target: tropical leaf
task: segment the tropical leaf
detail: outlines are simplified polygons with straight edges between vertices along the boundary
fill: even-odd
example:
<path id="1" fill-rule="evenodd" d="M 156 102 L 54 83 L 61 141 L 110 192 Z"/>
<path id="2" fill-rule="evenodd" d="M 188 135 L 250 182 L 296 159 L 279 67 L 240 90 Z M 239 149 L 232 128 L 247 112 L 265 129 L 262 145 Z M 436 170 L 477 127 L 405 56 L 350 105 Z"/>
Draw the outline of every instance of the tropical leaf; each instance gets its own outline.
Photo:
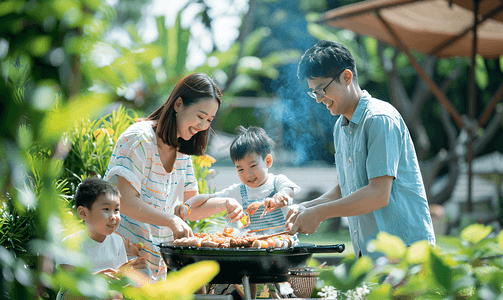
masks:
<path id="1" fill-rule="evenodd" d="M 472 244 L 476 244 L 483 240 L 485 238 L 490 234 L 492 230 L 492 226 L 486 226 L 482 224 L 472 224 L 463 229 L 460 236 L 467 241 Z"/>

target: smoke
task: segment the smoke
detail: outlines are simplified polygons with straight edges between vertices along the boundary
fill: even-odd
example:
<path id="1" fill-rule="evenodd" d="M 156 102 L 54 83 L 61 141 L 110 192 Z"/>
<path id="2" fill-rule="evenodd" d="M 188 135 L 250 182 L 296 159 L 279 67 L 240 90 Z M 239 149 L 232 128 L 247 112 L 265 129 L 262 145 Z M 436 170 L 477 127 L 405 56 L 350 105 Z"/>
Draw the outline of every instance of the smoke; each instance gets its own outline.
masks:
<path id="1" fill-rule="evenodd" d="M 281 124 L 281 139 L 283 147 L 294 152 L 296 157 L 292 157 L 291 162 L 296 166 L 302 165 L 310 162 L 314 160 L 321 160 L 333 163 L 333 154 L 328 150 L 333 142 L 333 127 L 337 118 L 331 115 L 322 104 L 318 104 L 315 100 L 309 97 L 297 78 L 297 64 L 292 64 L 284 67 L 280 71 L 280 77 L 271 84 L 270 88 L 275 91 L 275 95 L 280 101 L 280 105 L 274 106 L 271 109 L 269 118 L 273 118 L 275 122 Z"/>

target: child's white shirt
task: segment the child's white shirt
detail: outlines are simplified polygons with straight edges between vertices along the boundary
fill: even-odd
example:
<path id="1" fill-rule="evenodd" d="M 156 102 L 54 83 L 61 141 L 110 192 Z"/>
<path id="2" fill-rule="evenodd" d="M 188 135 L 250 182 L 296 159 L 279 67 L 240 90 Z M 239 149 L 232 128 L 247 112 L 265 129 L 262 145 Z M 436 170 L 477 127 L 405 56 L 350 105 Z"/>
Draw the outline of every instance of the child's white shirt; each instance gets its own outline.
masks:
<path id="1" fill-rule="evenodd" d="M 87 234 L 85 230 L 66 236 L 61 243 L 67 250 L 66 255 L 56 255 L 56 266 L 63 264 L 74 266 L 82 266 L 83 261 L 82 258 L 82 254 L 87 260 L 88 266 L 91 273 L 101 270 L 109 268 L 117 269 L 122 265 L 127 262 L 126 249 L 122 237 L 116 233 L 106 236 L 104 241 L 100 243 L 90 238 Z"/>

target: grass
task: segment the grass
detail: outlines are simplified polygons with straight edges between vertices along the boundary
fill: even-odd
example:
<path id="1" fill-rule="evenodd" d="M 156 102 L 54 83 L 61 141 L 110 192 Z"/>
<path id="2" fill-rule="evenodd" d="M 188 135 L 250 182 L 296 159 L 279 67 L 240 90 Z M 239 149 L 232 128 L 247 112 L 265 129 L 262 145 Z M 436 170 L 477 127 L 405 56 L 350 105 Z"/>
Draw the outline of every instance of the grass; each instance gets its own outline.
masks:
<path id="1" fill-rule="evenodd" d="M 299 241 L 302 243 L 308 243 L 318 245 L 326 245 L 345 244 L 345 251 L 342 253 L 324 253 L 314 254 L 312 257 L 319 260 L 320 257 L 341 257 L 341 258 L 354 253 L 353 247 L 352 245 L 348 228 L 340 228 L 336 231 L 330 231 L 328 228 L 328 222 L 322 222 L 318 230 L 313 234 L 306 235 L 304 234 L 298 234 Z"/>

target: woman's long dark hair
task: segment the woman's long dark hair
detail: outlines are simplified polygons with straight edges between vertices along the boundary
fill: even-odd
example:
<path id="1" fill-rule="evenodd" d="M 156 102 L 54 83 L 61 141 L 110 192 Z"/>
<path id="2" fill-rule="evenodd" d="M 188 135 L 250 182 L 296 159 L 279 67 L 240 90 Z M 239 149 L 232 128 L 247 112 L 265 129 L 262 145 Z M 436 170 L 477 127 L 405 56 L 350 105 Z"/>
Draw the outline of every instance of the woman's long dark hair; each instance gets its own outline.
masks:
<path id="1" fill-rule="evenodd" d="M 212 98 L 217 100 L 219 109 L 222 101 L 222 95 L 220 90 L 214 81 L 205 74 L 201 73 L 193 73 L 185 77 L 178 82 L 164 104 L 148 116 L 147 120 L 155 121 L 154 130 L 164 143 L 172 147 L 176 147 L 179 152 L 189 155 L 203 155 L 207 145 L 209 134 L 209 128 L 194 135 L 191 139 L 187 141 L 177 137 L 177 126 L 174 105 L 177 99 L 181 98 L 184 106 L 188 107 L 195 104 L 204 99 Z"/>

